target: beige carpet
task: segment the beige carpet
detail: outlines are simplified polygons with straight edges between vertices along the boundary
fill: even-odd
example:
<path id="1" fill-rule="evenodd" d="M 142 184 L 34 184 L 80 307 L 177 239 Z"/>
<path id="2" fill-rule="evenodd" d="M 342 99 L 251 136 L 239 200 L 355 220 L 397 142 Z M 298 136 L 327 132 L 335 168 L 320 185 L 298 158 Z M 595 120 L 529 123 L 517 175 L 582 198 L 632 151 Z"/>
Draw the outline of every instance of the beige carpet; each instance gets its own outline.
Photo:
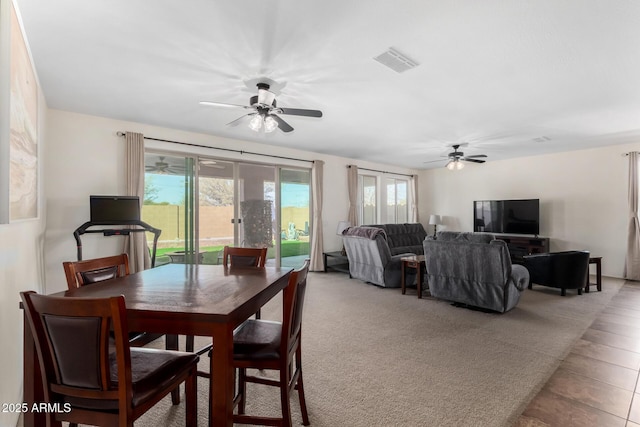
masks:
<path id="1" fill-rule="evenodd" d="M 622 280 L 604 278 L 603 292 L 593 292 L 579 296 L 573 290 L 562 298 L 558 290 L 537 286 L 525 291 L 518 306 L 511 312 L 501 315 L 453 307 L 449 303 L 429 298 L 417 300 L 414 289 L 402 296 L 399 289 L 384 289 L 352 279 L 341 273 L 311 273 L 303 323 L 303 356 L 305 385 L 311 425 L 318 427 L 357 426 L 510 426 L 554 371 L 571 346 L 623 284 Z M 179 426 L 184 424 L 183 405 L 172 407 L 168 398 L 137 422 L 137 426 Z M 279 414 L 278 390 L 274 388 L 256 385 L 248 390 L 249 410 L 264 415 Z M 207 380 L 199 379 L 200 399 L 198 403 L 199 425 L 207 425 Z M 262 310 L 263 318 L 279 319 L 281 298 L 277 297 Z M 296 396 L 292 399 L 294 425 L 302 423 Z M 209 359 L 204 356 L 201 363 L 207 364 Z"/>

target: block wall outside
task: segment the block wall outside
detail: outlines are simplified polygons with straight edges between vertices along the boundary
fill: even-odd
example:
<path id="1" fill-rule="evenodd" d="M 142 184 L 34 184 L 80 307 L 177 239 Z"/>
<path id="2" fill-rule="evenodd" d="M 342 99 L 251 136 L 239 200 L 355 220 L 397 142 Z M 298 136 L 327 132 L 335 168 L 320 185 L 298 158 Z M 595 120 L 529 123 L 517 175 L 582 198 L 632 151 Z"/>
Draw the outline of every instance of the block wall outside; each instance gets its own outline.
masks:
<path id="1" fill-rule="evenodd" d="M 295 229 L 300 230 L 305 230 L 305 223 L 309 223 L 309 217 L 310 212 L 308 207 L 282 207 L 281 210 L 281 222 L 282 230 L 287 230 L 290 222 L 295 223 Z"/>
<path id="2" fill-rule="evenodd" d="M 144 205 L 142 209 L 142 219 L 152 226 L 162 230 L 158 246 L 162 247 L 181 246 L 184 239 L 184 207 L 179 205 Z M 202 206 L 199 213 L 200 228 L 199 226 L 200 244 L 204 246 L 211 245 L 232 243 L 234 234 L 232 221 L 233 215 L 233 206 Z M 282 230 L 287 231 L 290 223 L 294 223 L 296 230 L 305 230 L 305 223 L 309 223 L 309 208 L 299 207 L 282 207 L 281 212 L 281 222 Z"/>
<path id="3" fill-rule="evenodd" d="M 158 246 L 161 247 L 182 246 L 184 241 L 184 207 L 179 205 L 144 205 L 142 209 L 142 219 L 149 224 L 162 230 Z M 200 208 L 200 225 L 199 230 L 201 245 L 214 244 L 225 244 L 233 241 L 233 224 L 230 222 L 233 217 L 233 206 L 204 206 Z"/>

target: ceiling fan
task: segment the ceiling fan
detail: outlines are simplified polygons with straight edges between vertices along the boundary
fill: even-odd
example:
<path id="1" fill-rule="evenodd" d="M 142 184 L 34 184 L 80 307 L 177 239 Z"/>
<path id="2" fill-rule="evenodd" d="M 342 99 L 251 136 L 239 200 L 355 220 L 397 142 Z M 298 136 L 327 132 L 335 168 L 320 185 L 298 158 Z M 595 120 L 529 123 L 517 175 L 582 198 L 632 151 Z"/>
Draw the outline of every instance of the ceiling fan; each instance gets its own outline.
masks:
<path id="1" fill-rule="evenodd" d="M 463 152 L 457 150 L 463 144 L 451 145 L 454 151 L 447 154 L 448 162 L 445 166 L 450 170 L 461 170 L 464 166 L 464 162 L 483 163 L 486 161 L 479 158 L 486 158 L 487 156 L 483 154 L 467 156 L 465 156 Z M 437 162 L 443 160 L 433 160 L 435 161 L 424 162 L 429 163 Z"/>
<path id="2" fill-rule="evenodd" d="M 253 111 L 227 124 L 234 127 L 250 117 L 249 128 L 257 132 L 263 129 L 266 133 L 271 132 L 278 128 L 284 132 L 290 132 L 295 129 L 281 118 L 277 114 L 313 117 L 322 117 L 322 111 L 316 110 L 277 107 L 275 97 L 275 93 L 269 91 L 270 85 L 266 83 L 257 83 L 258 94 L 251 97 L 248 106 L 216 102 L 204 101 L 199 102 L 203 105 L 225 107 L 236 107 Z"/>
<path id="3" fill-rule="evenodd" d="M 165 156 L 159 156 L 157 161 L 152 165 L 145 165 L 145 170 L 146 172 L 162 174 L 184 174 L 185 169 L 184 166 L 177 165 L 173 165 L 165 161 Z"/>

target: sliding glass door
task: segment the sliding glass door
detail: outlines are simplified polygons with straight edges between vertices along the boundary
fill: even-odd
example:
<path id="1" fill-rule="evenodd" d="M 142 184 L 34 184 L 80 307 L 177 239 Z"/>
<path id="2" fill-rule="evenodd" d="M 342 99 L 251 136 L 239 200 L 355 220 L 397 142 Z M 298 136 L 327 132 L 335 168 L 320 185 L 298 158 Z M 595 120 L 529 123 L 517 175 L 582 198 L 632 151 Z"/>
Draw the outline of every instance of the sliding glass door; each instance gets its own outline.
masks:
<path id="1" fill-rule="evenodd" d="M 298 268 L 310 254 L 310 170 L 222 160 L 211 158 L 168 155 L 148 153 L 144 156 L 147 172 L 145 176 L 145 202 L 143 208 L 143 220 L 162 231 L 158 247 L 157 265 L 168 263 L 187 263 L 220 264 L 222 259 L 223 246 L 268 247 L 267 265 L 279 265 Z"/>
<path id="2" fill-rule="evenodd" d="M 273 237 L 277 231 L 276 222 L 277 217 L 276 204 L 276 166 L 241 163 L 238 166 L 237 192 L 238 198 L 236 221 L 237 229 L 236 245 L 244 247 L 268 247 L 267 260 L 268 264 L 274 265 L 277 257 L 277 243 Z"/>
<path id="3" fill-rule="evenodd" d="M 235 246 L 235 202 L 236 198 L 235 194 L 234 163 L 204 158 L 199 158 L 198 163 L 198 189 L 197 227 L 199 262 L 206 264 L 217 264 L 221 262 L 224 245 Z"/>
<path id="4" fill-rule="evenodd" d="M 194 159 L 190 157 L 152 153 L 145 153 L 145 192 L 141 215 L 143 221 L 162 231 L 159 241 L 156 256 L 156 266 L 172 262 L 193 262 L 195 246 L 194 208 L 195 204 L 194 195 L 195 174 Z M 148 235 L 147 239 L 151 248 L 152 236 Z"/>
<path id="5" fill-rule="evenodd" d="M 281 223 L 280 232 L 280 260 L 282 266 L 297 268 L 301 266 L 310 253 L 310 187 L 311 175 L 309 170 L 299 169 L 280 168 L 279 178 Z"/>

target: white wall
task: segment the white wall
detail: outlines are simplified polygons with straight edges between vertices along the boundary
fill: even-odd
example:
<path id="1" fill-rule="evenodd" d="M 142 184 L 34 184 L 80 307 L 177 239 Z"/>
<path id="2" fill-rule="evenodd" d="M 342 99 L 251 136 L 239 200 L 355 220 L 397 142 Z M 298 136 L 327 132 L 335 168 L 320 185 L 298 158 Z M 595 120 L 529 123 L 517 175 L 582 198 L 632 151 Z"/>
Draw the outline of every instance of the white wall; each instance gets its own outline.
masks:
<path id="1" fill-rule="evenodd" d="M 488 161 L 483 165 L 468 164 L 461 171 L 450 171 L 444 168 L 421 171 L 419 175 L 419 210 L 423 219 L 432 213 L 443 215 L 445 224 L 441 229 L 472 231 L 473 200 L 539 198 L 541 219 L 540 235 L 550 238 L 551 251 L 588 249 L 595 256 L 603 256 L 602 266 L 604 276 L 623 277 L 628 219 L 627 190 L 628 186 L 628 158 L 622 154 L 640 149 L 640 143 L 545 155 L 502 161 Z"/>
<path id="2" fill-rule="evenodd" d="M 72 234 L 75 229 L 89 219 L 89 194 L 123 194 L 125 188 L 123 164 L 124 154 L 124 139 L 115 135 L 119 131 L 140 132 L 149 137 L 290 157 L 299 159 L 324 161 L 324 193 L 323 230 L 325 250 L 339 250 L 342 243 L 335 233 L 338 222 L 346 219 L 348 212 L 347 165 L 354 163 L 361 167 L 406 174 L 417 173 L 412 170 L 316 153 L 175 130 L 142 124 L 109 119 L 54 110 L 49 110 L 48 130 L 50 154 L 47 158 L 47 228 L 45 245 L 46 263 L 46 291 L 49 293 L 66 289 L 61 263 L 66 260 L 76 260 L 76 245 Z M 310 163 L 283 160 L 246 154 L 241 154 L 146 140 L 146 147 L 157 149 L 207 154 L 216 157 L 266 163 L 310 167 Z M 96 234 L 82 236 L 83 258 L 110 255 L 120 251 L 122 237 L 104 237 Z M 291 139 L 297 138 L 296 134 L 290 134 Z"/>
<path id="3" fill-rule="evenodd" d="M 0 403 L 22 403 L 22 347 L 23 321 L 22 312 L 19 308 L 19 292 L 27 290 L 42 291 L 44 280 L 43 254 L 45 219 L 46 212 L 42 203 L 44 199 L 44 164 L 42 160 L 47 153 L 47 141 L 45 128 L 47 116 L 46 102 L 40 90 L 38 96 L 38 139 L 39 199 L 40 205 L 38 218 L 0 225 L 0 341 L 3 345 L 0 355 Z M 0 25 L 1 29 L 0 58 L 6 59 L 8 47 L 4 42 L 8 26 L 9 1 L 0 1 Z M 6 413 L 0 411 L 0 426 L 11 426 L 16 425 L 19 413 Z M 8 105 L 8 100 L 5 96 L 9 93 L 8 80 L 0 79 L 3 83 L 0 89 L 0 100 Z M 0 126 L 0 143 L 8 142 L 9 131 L 6 126 Z M 8 70 L 8 61 L 0 61 L 1 74 Z M 8 114 L 8 108 L 2 108 L 0 114 Z M 0 122 L 6 123 L 8 117 L 4 117 Z M 3 199 L 0 203 L 7 203 Z"/>

